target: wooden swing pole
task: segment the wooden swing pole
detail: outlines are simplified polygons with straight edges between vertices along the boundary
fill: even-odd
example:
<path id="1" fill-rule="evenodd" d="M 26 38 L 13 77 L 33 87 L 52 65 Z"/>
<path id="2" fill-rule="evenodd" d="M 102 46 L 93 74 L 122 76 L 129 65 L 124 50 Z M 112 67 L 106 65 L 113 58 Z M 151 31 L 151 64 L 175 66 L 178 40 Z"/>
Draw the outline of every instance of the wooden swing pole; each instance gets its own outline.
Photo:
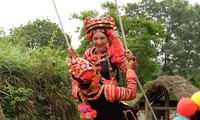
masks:
<path id="1" fill-rule="evenodd" d="M 118 3 L 117 5 L 117 0 L 115 0 L 116 7 L 118 18 L 119 18 L 120 26 L 122 33 L 123 38 L 126 51 L 128 49 L 126 41 L 126 39 L 124 31 L 122 22 L 121 17 L 119 12 Z M 153 115 L 155 120 L 157 120 L 157 118 L 152 108 L 152 106 L 151 106 L 149 101 L 142 86 L 137 76 L 136 75 L 136 79 L 139 86 L 143 94 L 150 109 Z"/>

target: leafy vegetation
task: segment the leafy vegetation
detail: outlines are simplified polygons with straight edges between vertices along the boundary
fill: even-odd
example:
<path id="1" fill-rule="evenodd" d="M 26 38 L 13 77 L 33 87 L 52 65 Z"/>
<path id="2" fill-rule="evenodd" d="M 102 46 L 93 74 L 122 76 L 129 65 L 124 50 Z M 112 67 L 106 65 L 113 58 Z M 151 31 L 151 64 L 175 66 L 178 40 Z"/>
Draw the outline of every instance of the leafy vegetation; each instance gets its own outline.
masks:
<path id="1" fill-rule="evenodd" d="M 56 23 L 53 23 L 49 20 L 42 20 L 36 19 L 36 20 L 32 22 L 28 22 L 27 25 L 22 25 L 19 27 L 11 29 L 10 35 L 9 36 L 11 44 L 12 42 L 15 46 L 17 44 L 21 46 L 24 46 L 32 48 L 36 46 L 40 47 L 47 46 L 53 36 L 54 40 L 55 41 L 51 41 L 55 44 L 52 44 L 51 48 L 56 48 L 56 49 L 60 48 L 61 49 L 65 49 L 67 48 L 66 43 L 66 41 L 63 34 L 61 30 Z M 71 42 L 69 37 L 71 36 L 67 35 L 69 42 Z"/>
<path id="2" fill-rule="evenodd" d="M 78 120 L 79 118 L 76 109 L 76 103 L 71 96 L 70 92 L 70 82 L 68 74 L 66 56 L 66 51 L 61 51 L 53 49 L 49 47 L 40 47 L 32 49 L 24 47 L 16 46 L 16 47 L 9 44 L 3 44 L 2 45 L 3 41 L 1 41 L 0 48 L 0 94 L 1 98 L 0 99 L 3 110 L 7 119 L 13 119 L 11 118 L 20 119 L 55 119 Z"/>

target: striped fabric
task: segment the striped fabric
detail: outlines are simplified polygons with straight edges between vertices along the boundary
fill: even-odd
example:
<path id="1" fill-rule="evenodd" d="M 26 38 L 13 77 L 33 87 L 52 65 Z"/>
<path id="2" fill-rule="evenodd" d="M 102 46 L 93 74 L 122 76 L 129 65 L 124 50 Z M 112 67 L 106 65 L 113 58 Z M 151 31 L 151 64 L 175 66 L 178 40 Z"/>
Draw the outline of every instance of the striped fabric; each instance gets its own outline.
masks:
<path id="1" fill-rule="evenodd" d="M 104 86 L 104 94 L 106 98 L 109 102 L 118 101 L 125 101 L 134 99 L 136 96 L 136 75 L 134 70 L 129 70 L 131 69 L 127 70 L 126 75 L 126 79 L 127 85 L 126 89 L 125 87 L 118 87 L 114 85 L 106 84 Z"/>

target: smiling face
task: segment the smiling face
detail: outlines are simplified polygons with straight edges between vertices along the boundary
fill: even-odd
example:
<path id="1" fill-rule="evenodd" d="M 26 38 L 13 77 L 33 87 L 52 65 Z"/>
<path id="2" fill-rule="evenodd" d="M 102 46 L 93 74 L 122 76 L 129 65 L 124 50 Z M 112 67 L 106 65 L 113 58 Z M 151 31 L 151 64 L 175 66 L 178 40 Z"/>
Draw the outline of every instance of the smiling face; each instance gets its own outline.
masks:
<path id="1" fill-rule="evenodd" d="M 108 41 L 108 37 L 103 33 L 102 32 L 98 32 L 94 34 L 92 38 L 92 42 L 94 46 L 98 52 L 102 52 L 102 51 L 106 50 Z"/>

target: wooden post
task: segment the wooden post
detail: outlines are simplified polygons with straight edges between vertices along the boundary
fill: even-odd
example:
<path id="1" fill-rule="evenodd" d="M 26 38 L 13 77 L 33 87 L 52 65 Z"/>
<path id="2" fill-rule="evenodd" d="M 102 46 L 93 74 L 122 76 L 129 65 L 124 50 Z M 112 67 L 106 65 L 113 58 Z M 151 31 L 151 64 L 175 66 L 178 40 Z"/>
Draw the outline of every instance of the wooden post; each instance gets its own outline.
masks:
<path id="1" fill-rule="evenodd" d="M 148 103 L 145 99 L 145 120 L 149 120 L 149 108 Z"/>
<path id="2" fill-rule="evenodd" d="M 165 92 L 165 107 L 169 107 L 169 94 L 167 90 Z M 165 110 L 165 115 L 164 119 L 167 120 L 169 120 L 169 110 Z"/>

